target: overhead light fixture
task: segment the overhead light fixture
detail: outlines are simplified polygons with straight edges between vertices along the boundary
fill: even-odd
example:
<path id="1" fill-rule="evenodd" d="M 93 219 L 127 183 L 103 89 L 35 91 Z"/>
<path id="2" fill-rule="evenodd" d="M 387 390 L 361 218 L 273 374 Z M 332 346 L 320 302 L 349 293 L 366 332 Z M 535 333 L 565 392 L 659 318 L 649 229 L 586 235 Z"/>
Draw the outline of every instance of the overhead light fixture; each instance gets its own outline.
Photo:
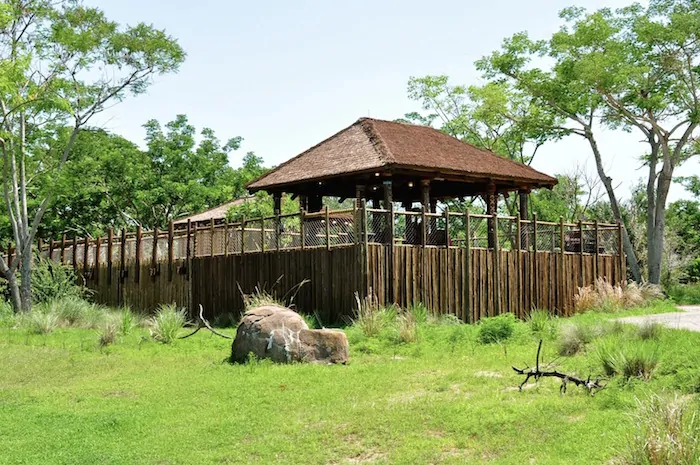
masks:
<path id="1" fill-rule="evenodd" d="M 323 185 L 323 181 L 319 181 L 318 184 L 319 186 Z"/>
<path id="2" fill-rule="evenodd" d="M 376 191 L 378 188 L 378 186 L 373 186 L 372 189 L 374 191 Z"/>
<path id="3" fill-rule="evenodd" d="M 380 173 L 379 172 L 375 172 L 375 177 L 379 177 L 380 175 Z"/>
<path id="4" fill-rule="evenodd" d="M 414 183 L 411 181 L 408 182 L 408 187 L 411 188 L 415 187 L 414 186 Z"/>

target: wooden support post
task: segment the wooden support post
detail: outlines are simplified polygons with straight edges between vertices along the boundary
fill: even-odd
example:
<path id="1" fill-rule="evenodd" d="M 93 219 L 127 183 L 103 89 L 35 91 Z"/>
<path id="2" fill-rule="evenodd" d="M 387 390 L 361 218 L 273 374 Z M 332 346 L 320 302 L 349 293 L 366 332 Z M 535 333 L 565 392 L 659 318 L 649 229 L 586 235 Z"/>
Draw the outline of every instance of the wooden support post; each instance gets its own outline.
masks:
<path id="1" fill-rule="evenodd" d="M 142 227 L 139 225 L 136 232 L 135 261 L 135 283 L 139 283 L 140 277 L 140 270 L 142 251 Z"/>
<path id="2" fill-rule="evenodd" d="M 330 237 L 330 220 L 328 207 L 327 204 L 324 208 L 325 220 L 325 230 L 326 246 L 327 250 L 330 250 L 331 246 Z"/>
<path id="3" fill-rule="evenodd" d="M 584 244 L 585 246 L 584 235 L 583 223 L 580 219 L 578 223 L 579 239 L 579 262 L 578 266 L 579 272 L 578 286 L 583 288 L 584 284 Z"/>
<path id="4" fill-rule="evenodd" d="M 619 263 L 619 282 L 621 286 L 625 286 L 627 281 L 625 274 L 625 255 L 623 247 L 623 226 L 622 222 L 618 220 L 617 225 L 617 244 Z"/>
<path id="5" fill-rule="evenodd" d="M 500 259 L 500 254 L 497 230 L 498 232 L 498 219 L 497 214 L 493 213 L 492 219 L 494 231 L 496 232 L 493 236 L 493 261 L 494 283 L 495 287 L 494 294 L 494 307 L 495 315 L 499 315 L 501 312 L 502 295 L 501 286 Z"/>
<path id="6" fill-rule="evenodd" d="M 281 222 L 280 220 L 282 201 L 282 197 L 280 193 L 275 193 L 273 196 L 274 203 L 273 208 L 275 218 L 274 220 L 275 248 L 278 252 L 280 249 Z"/>
<path id="7" fill-rule="evenodd" d="M 394 303 L 398 302 L 397 290 L 395 286 L 395 281 L 394 276 L 396 271 L 394 266 L 395 260 L 395 212 L 394 203 L 390 201 L 389 206 L 388 220 L 389 250 L 389 267 L 387 275 L 388 287 L 390 291 L 389 294 L 391 297 L 391 302 Z"/>
<path id="8" fill-rule="evenodd" d="M 516 238 L 515 251 L 516 283 L 516 290 L 515 288 L 516 295 L 517 309 L 515 309 L 517 315 L 523 317 L 525 316 L 524 307 L 522 301 L 523 290 L 522 287 L 522 234 L 521 217 L 519 213 L 516 216 Z"/>
<path id="9" fill-rule="evenodd" d="M 595 252 L 594 265 L 594 279 L 596 282 L 599 277 L 599 224 L 597 218 L 594 223 L 595 237 L 594 243 L 595 249 L 594 254 Z"/>
<path id="10" fill-rule="evenodd" d="M 126 272 L 126 230 L 122 229 L 121 233 L 120 262 L 120 269 L 119 278 L 121 283 L 125 282 Z"/>
<path id="11" fill-rule="evenodd" d="M 189 280 L 191 275 L 191 264 L 192 254 L 191 235 L 192 231 L 191 224 L 191 220 L 187 219 L 186 235 L 187 233 L 186 242 L 186 279 Z"/>
<path id="12" fill-rule="evenodd" d="M 371 285 L 369 271 L 369 243 L 367 219 L 367 210 L 366 199 L 362 199 L 362 220 L 363 242 L 362 250 L 363 256 L 364 293 L 364 297 L 371 297 Z"/>
<path id="13" fill-rule="evenodd" d="M 564 271 L 565 257 L 565 235 L 564 231 L 565 227 L 563 216 L 560 216 L 560 236 L 559 240 L 560 250 L 560 263 L 559 282 L 557 287 L 558 297 L 558 302 L 559 310 L 562 314 L 566 313 L 565 299 L 566 289 L 566 279 Z"/>
<path id="14" fill-rule="evenodd" d="M 245 254 L 245 248 L 246 250 L 245 241 L 245 240 L 246 218 L 244 214 L 241 220 L 241 256 Z"/>
<path id="15" fill-rule="evenodd" d="M 155 281 L 158 270 L 158 237 L 160 233 L 158 227 L 155 227 L 153 231 L 153 236 L 151 260 L 151 268 L 150 275 L 153 281 Z"/>
<path id="16" fill-rule="evenodd" d="M 192 230 L 192 258 L 196 258 L 198 255 L 198 240 L 197 242 L 198 236 L 198 224 L 194 223 Z"/>
<path id="17" fill-rule="evenodd" d="M 261 244 L 260 246 L 261 252 L 265 252 L 266 247 L 265 244 L 265 222 L 264 217 L 260 217 L 260 240 Z"/>
<path id="18" fill-rule="evenodd" d="M 464 314 L 463 321 L 471 323 L 475 321 L 475 319 L 471 311 L 471 251 L 471 241 L 470 218 L 470 213 L 467 209 L 465 213 L 465 243 L 464 266 L 464 293 L 465 295 L 463 300 L 464 304 Z"/>
<path id="19" fill-rule="evenodd" d="M 215 251 L 215 244 L 214 240 L 215 230 L 215 225 L 214 218 L 210 218 L 210 256 L 214 257 Z"/>
<path id="20" fill-rule="evenodd" d="M 106 259 L 107 267 L 107 281 L 110 286 L 112 283 L 113 257 L 113 252 L 114 232 L 112 228 L 109 228 L 108 232 L 107 241 L 107 255 Z"/>
<path id="21" fill-rule="evenodd" d="M 491 182 L 487 187 L 486 199 L 487 215 L 489 215 L 489 219 L 487 220 L 488 230 L 488 247 L 492 249 L 496 249 L 496 245 L 498 232 L 497 222 L 494 222 L 493 219 L 497 213 L 497 198 L 496 185 Z"/>
<path id="22" fill-rule="evenodd" d="M 101 249 L 101 239 L 100 235 L 96 238 L 95 247 L 94 272 L 94 279 L 96 283 L 99 283 L 100 261 Z"/>
<path id="23" fill-rule="evenodd" d="M 66 262 L 65 252 L 66 244 L 66 234 L 62 234 L 61 245 L 61 253 L 60 251 L 61 259 L 61 264 L 65 264 Z"/>
<path id="24" fill-rule="evenodd" d="M 533 274 L 532 279 L 534 290 L 534 301 L 531 305 L 532 308 L 539 308 L 540 304 L 539 299 L 539 288 L 540 286 L 538 274 L 538 252 L 537 225 L 537 214 L 533 213 L 532 217 L 533 239 L 533 252 L 532 256 L 533 266 Z"/>
<path id="25" fill-rule="evenodd" d="M 84 237 L 83 261 L 83 275 L 84 279 L 87 279 L 88 269 L 89 263 L 89 251 L 90 245 L 88 236 Z"/>
<path id="26" fill-rule="evenodd" d="M 38 245 L 39 253 L 40 255 L 43 251 L 44 247 L 44 242 L 42 238 L 38 238 Z"/>
<path id="27" fill-rule="evenodd" d="M 305 210 L 302 209 L 299 214 L 300 216 L 300 244 L 301 250 L 305 248 L 306 239 L 305 222 Z M 366 210 L 362 210 L 365 212 L 366 214 Z"/>
<path id="28" fill-rule="evenodd" d="M 421 206 L 421 247 L 425 247 L 427 243 L 427 235 L 426 212 L 426 207 L 423 203 Z"/>
<path id="29" fill-rule="evenodd" d="M 53 261 L 53 257 L 54 245 L 55 242 L 52 238 L 49 243 L 49 259 Z"/>
<path id="30" fill-rule="evenodd" d="M 229 237 L 230 233 L 229 229 L 230 225 L 228 219 L 225 220 L 224 231 L 224 256 L 228 256 L 229 250 Z"/>
<path id="31" fill-rule="evenodd" d="M 450 242 L 450 226 L 449 228 L 450 216 L 449 209 L 446 207 L 444 211 L 445 223 L 445 244 L 444 244 L 446 248 L 449 248 Z"/>
<path id="32" fill-rule="evenodd" d="M 174 254 L 174 224 L 172 220 L 168 223 L 168 241 L 167 245 L 168 251 L 168 256 L 167 260 L 168 264 L 168 280 L 172 282 L 173 276 Z"/>
<path id="33" fill-rule="evenodd" d="M 78 242 L 77 240 L 77 236 L 74 236 L 72 240 L 72 249 L 71 253 L 72 257 L 71 256 L 73 268 L 74 273 L 77 273 L 77 246 Z M 52 243 L 53 245 L 53 240 Z"/>

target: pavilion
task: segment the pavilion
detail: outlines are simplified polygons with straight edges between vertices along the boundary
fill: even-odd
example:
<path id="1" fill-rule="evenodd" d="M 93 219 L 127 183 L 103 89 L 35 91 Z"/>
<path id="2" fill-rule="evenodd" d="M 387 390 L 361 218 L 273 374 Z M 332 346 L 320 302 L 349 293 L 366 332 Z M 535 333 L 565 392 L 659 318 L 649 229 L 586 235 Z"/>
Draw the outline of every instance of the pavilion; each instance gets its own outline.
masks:
<path id="1" fill-rule="evenodd" d="M 400 202 L 407 211 L 417 202 L 428 212 L 435 212 L 438 201 L 471 196 L 482 196 L 487 206 L 487 214 L 496 214 L 498 194 L 507 196 L 512 192 L 519 193 L 519 207 L 521 218 L 528 219 L 528 194 L 535 188 L 551 188 L 557 184 L 557 180 L 530 167 L 461 141 L 431 127 L 361 117 L 355 123 L 268 172 L 247 185 L 251 193 L 262 190 L 274 195 L 276 214 L 280 211 L 282 194 L 287 193 L 300 199 L 301 208 L 309 212 L 320 211 L 325 196 L 371 201 L 373 206 L 388 208 L 392 202 Z"/>

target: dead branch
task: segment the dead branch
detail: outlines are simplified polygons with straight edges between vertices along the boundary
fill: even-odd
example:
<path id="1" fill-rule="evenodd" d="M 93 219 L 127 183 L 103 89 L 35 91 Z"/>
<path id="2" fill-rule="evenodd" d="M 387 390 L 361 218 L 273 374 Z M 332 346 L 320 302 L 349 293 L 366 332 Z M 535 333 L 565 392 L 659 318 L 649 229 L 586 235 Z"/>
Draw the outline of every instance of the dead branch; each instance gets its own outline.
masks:
<path id="1" fill-rule="evenodd" d="M 223 338 L 228 339 L 233 339 L 233 337 L 219 332 L 212 327 L 208 321 L 204 318 L 203 311 L 203 307 L 200 303 L 199 308 L 199 316 L 196 329 L 190 333 L 184 336 L 180 337 L 180 339 L 184 339 L 192 336 L 197 333 L 200 329 L 205 328 L 212 332 L 214 334 Z"/>
<path id="2" fill-rule="evenodd" d="M 540 371 L 539 362 L 542 340 L 540 340 L 538 347 L 536 359 L 536 367 L 532 368 L 528 367 L 523 369 L 512 367 L 516 373 L 526 376 L 525 380 L 519 385 L 519 391 L 533 377 L 536 383 L 541 377 L 553 377 L 561 379 L 562 383 L 560 387 L 560 393 L 565 393 L 567 388 L 567 383 L 574 383 L 575 385 L 585 387 L 590 395 L 594 395 L 595 391 L 603 389 L 606 386 L 601 384 L 599 377 L 592 381 L 590 376 L 586 379 L 581 378 L 556 371 Z"/>

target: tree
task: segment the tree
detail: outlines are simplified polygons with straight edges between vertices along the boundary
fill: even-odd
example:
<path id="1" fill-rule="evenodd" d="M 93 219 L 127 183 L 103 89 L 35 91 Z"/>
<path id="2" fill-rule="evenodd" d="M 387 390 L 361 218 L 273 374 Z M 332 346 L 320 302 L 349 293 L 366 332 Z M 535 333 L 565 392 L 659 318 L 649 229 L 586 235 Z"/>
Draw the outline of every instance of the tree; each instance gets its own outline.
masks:
<path id="1" fill-rule="evenodd" d="M 548 41 L 532 41 L 524 34 L 517 34 L 505 42 L 503 50 L 481 61 L 478 65 L 489 77 L 508 80 L 527 92 L 542 105 L 557 111 L 575 128 L 571 132 L 587 139 L 592 149 L 600 177 L 607 191 L 616 220 L 622 218 L 612 184 L 603 167 L 603 156 L 593 135 L 595 121 L 609 128 L 640 131 L 648 147 L 648 153 L 644 160 L 648 168 L 646 187 L 648 206 L 646 218 L 648 269 L 648 280 L 653 283 L 660 283 L 667 195 L 675 168 L 697 152 L 696 130 L 700 121 L 700 95 L 697 87 L 700 68 L 700 4 L 693 0 L 652 0 L 647 8 L 635 4 L 614 12 L 607 8 L 590 13 L 578 7 L 562 10 L 561 17 L 568 23 Z M 554 63 L 548 69 L 529 66 L 535 57 L 546 57 Z M 629 265 L 636 280 L 642 276 L 634 262 Z M 625 241 L 628 258 L 632 257 L 631 245 L 627 237 Z"/>
<path id="2" fill-rule="evenodd" d="M 28 201 L 32 178 L 30 170 L 52 171 L 56 177 L 66 164 L 79 133 L 96 114 L 130 94 L 137 95 L 146 91 L 153 75 L 176 72 L 185 55 L 178 43 L 163 31 L 142 23 L 124 28 L 107 19 L 99 9 L 84 6 L 79 0 L 8 0 L 0 4 L 0 143 L 3 166 L 3 192 L 17 252 L 16 259 L 10 264 L 0 257 L 0 271 L 7 280 L 13 305 L 16 310 L 30 311 L 31 304 L 32 245 L 41 221 L 52 200 L 51 190 L 34 206 Z M 60 150 L 48 145 L 52 139 L 45 136 L 66 125 L 71 128 L 67 143 Z M 21 266 L 20 283 L 16 278 Z"/>

